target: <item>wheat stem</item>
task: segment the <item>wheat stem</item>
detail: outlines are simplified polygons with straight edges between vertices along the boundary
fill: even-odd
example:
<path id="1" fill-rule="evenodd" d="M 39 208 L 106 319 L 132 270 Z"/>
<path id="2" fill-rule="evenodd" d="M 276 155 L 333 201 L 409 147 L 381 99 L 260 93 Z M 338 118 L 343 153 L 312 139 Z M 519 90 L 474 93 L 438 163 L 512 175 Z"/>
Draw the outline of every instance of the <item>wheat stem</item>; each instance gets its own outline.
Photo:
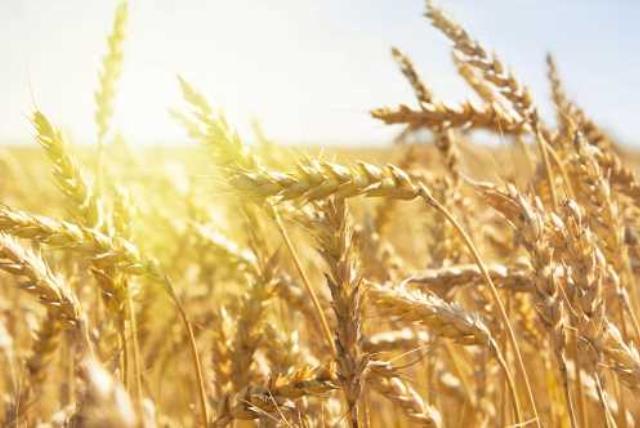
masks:
<path id="1" fill-rule="evenodd" d="M 127 293 L 127 297 L 126 301 L 130 327 L 131 339 L 131 344 L 133 356 L 134 379 L 136 390 L 136 404 L 140 411 L 143 399 L 142 382 L 142 371 L 140 358 L 138 337 L 136 315 L 130 290 Z"/>
<path id="2" fill-rule="evenodd" d="M 196 375 L 200 408 L 201 424 L 201 428 L 207 428 L 209 423 L 209 412 L 207 402 L 205 386 L 202 365 L 192 325 L 187 315 L 183 305 L 178 296 L 169 277 L 165 275 L 158 275 L 161 279 L 163 285 L 175 305 L 181 320 L 188 334 L 189 346 Z"/>
<path id="3" fill-rule="evenodd" d="M 272 206 L 272 213 L 279 231 L 286 245 L 293 260 L 295 266 L 302 280 L 308 294 L 311 299 L 316 312 L 317 317 L 321 324 L 325 339 L 329 347 L 332 351 L 333 355 L 337 355 L 337 351 L 333 339 L 333 335 L 330 328 L 321 305 L 315 292 L 303 268 L 296 251 L 291 241 L 276 207 Z"/>
<path id="4" fill-rule="evenodd" d="M 578 341 L 579 339 L 577 330 L 574 332 L 572 343 L 572 348 L 575 365 L 575 374 L 576 378 L 574 387 L 576 398 L 577 396 L 579 427 L 588 428 L 588 419 L 586 416 L 586 404 L 584 392 L 582 386 L 582 368 L 579 361 L 580 357 L 578 347 Z"/>

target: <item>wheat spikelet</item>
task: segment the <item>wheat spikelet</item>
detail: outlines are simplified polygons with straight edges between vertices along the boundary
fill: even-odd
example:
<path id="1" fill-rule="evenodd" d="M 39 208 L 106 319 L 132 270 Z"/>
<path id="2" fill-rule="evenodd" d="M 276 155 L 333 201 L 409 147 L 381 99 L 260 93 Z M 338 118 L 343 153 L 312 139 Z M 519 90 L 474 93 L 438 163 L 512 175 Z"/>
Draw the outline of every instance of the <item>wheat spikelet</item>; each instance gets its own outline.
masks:
<path id="1" fill-rule="evenodd" d="M 572 268 L 570 272 L 574 285 L 573 289 L 568 290 L 574 304 L 574 308 L 579 314 L 573 314 L 573 323 L 577 329 L 577 335 L 588 342 L 599 342 L 603 334 L 606 321 L 603 290 L 607 268 L 604 255 L 597 244 L 595 236 L 583 221 L 583 214 L 579 205 L 572 201 L 567 201 L 563 206 L 563 223 L 565 227 L 559 231 L 564 234 L 567 245 L 565 262 Z M 586 360 L 590 370 L 598 383 L 603 380 L 601 364 L 604 355 L 596 349 L 587 346 L 583 355 L 576 354 L 576 362 L 581 363 L 581 356 Z M 600 397 L 604 413 L 608 412 L 608 401 L 604 392 Z M 578 365 L 576 369 L 579 383 L 582 374 Z M 575 343 L 578 350 L 583 348 L 580 343 Z M 578 396 L 583 393 L 579 389 Z M 584 400 L 580 396 L 579 403 Z M 585 412 L 582 408 L 581 414 Z"/>

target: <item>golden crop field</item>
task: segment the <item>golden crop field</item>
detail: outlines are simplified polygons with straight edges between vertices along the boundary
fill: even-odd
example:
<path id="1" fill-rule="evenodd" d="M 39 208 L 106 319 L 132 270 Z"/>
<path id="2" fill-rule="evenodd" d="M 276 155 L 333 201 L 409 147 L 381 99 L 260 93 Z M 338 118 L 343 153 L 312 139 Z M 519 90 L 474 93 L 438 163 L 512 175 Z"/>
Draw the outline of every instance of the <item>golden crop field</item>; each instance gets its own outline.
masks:
<path id="1" fill-rule="evenodd" d="M 393 57 L 417 98 L 397 107 L 371 106 L 371 120 L 403 127 L 397 141 L 386 148 L 316 149 L 279 145 L 256 129 L 255 144 L 246 144 L 218 106 L 183 78 L 177 80 L 185 102 L 171 113 L 199 148 L 134 147 L 113 132 L 112 119 L 127 26 L 128 4 L 122 1 L 116 11 L 95 94 L 96 146 L 74 146 L 54 122 L 56 112 L 30 112 L 37 147 L 0 147 L 0 362 L 1 424 L 7 427 L 414 427 L 632 427 L 640 416 L 640 320 L 640 181 L 634 171 L 637 162 L 566 95 L 561 74 L 550 56 L 546 64 L 556 121 L 545 123 L 528 88 L 504 62 L 430 1 L 427 5 L 427 20 L 448 38 L 459 75 L 477 95 L 476 100 L 453 103 L 433 93 L 405 54 L 393 48 Z M 476 141 L 479 129 L 501 144 L 489 145 Z"/>

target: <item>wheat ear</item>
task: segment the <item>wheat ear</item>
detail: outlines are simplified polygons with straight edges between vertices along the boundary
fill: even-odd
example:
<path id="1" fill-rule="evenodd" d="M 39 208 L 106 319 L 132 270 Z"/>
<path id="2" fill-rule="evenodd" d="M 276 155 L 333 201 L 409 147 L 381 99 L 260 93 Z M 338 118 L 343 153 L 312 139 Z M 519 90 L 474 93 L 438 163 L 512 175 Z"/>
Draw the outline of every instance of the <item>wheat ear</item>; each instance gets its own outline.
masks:
<path id="1" fill-rule="evenodd" d="M 511 73 L 507 69 L 501 61 L 495 56 L 490 55 L 483 46 L 473 39 L 464 28 L 454 21 L 435 5 L 432 0 L 427 0 L 427 8 L 426 17 L 432 21 L 430 22 L 453 42 L 455 50 L 460 53 L 460 60 L 480 71 L 485 80 L 492 83 L 503 97 L 510 101 L 513 108 L 523 120 L 529 123 L 533 134 L 538 144 L 554 206 L 557 210 L 558 199 L 554 183 L 553 174 L 549 161 L 548 144 L 539 116 L 537 108 L 534 104 L 529 89 L 525 86 Z"/>
<path id="2" fill-rule="evenodd" d="M 104 144 L 104 138 L 109 128 L 111 118 L 113 114 L 113 105 L 115 98 L 115 87 L 120 77 L 122 68 L 123 58 L 123 46 L 126 36 L 126 29 L 128 17 L 128 6 L 127 1 L 121 1 L 116 10 L 112 30 L 107 40 L 107 51 L 102 60 L 102 69 L 99 75 L 99 84 L 95 96 L 96 107 L 95 114 L 95 119 L 98 130 L 98 140 L 99 144 Z"/>
<path id="3" fill-rule="evenodd" d="M 322 205 L 320 219 L 312 224 L 319 251 L 329 268 L 328 272 L 325 276 L 332 298 L 332 306 L 337 320 L 335 332 L 336 361 L 339 369 L 341 384 L 345 394 L 350 414 L 350 423 L 354 428 L 359 426 L 359 418 L 358 402 L 362 392 L 364 372 L 368 362 L 368 356 L 362 351 L 362 317 L 363 293 L 362 282 L 353 235 L 353 230 L 344 199 L 332 199 Z"/>
<path id="4" fill-rule="evenodd" d="M 443 337 L 449 338 L 463 344 L 469 345 L 473 344 L 487 346 L 492 352 L 501 366 L 508 381 L 512 397 L 514 407 L 518 420 L 522 420 L 517 392 L 513 378 L 496 341 L 491 334 L 488 328 L 479 316 L 465 311 L 457 305 L 446 302 L 434 294 L 430 293 L 423 293 L 401 287 L 392 288 L 370 283 L 368 290 L 368 296 L 374 304 L 377 310 L 388 316 L 393 316 L 406 322 L 420 323 L 430 328 L 430 332 Z"/>
<path id="5" fill-rule="evenodd" d="M 8 272 L 17 277 L 21 288 L 35 297 L 47 309 L 47 314 L 37 333 L 32 352 L 26 363 L 28 378 L 27 385 L 18 398 L 17 404 L 12 417 L 17 419 L 22 413 L 20 409 L 38 391 L 46 378 L 48 367 L 54 354 L 58 348 L 61 336 L 64 330 L 74 331 L 74 336 L 79 344 L 79 353 L 84 354 L 91 352 L 91 345 L 88 338 L 86 322 L 79 301 L 73 292 L 60 277 L 53 274 L 42 257 L 34 252 L 26 248 L 13 238 L 0 232 L 0 269 Z"/>
<path id="6" fill-rule="evenodd" d="M 36 138 L 53 165 L 53 175 L 56 184 L 61 191 L 72 203 L 71 209 L 76 219 L 88 227 L 100 226 L 102 221 L 102 215 L 99 202 L 86 176 L 77 162 L 70 153 L 68 145 L 61 132 L 55 128 L 43 113 L 39 111 L 35 111 L 32 118 L 32 122 L 36 132 Z"/>

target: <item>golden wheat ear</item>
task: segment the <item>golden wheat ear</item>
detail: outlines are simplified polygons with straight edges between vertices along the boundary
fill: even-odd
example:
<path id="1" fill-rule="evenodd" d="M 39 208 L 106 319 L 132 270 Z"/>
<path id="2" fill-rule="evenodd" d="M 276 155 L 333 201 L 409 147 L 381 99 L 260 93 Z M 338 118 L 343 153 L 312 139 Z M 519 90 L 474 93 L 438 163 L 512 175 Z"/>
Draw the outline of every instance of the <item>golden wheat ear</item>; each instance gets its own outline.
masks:
<path id="1" fill-rule="evenodd" d="M 126 29 L 128 18 L 128 2 L 125 0 L 121 0 L 116 9 L 111 32 L 107 39 L 107 51 L 103 57 L 99 79 L 98 87 L 95 93 L 95 119 L 97 130 L 98 145 L 102 145 L 110 127 L 110 122 L 114 112 L 114 104 L 116 93 L 116 87 L 122 73 L 123 55 L 123 49 L 126 36 Z"/>
<path id="2" fill-rule="evenodd" d="M 99 227 L 102 222 L 102 216 L 100 203 L 92 188 L 92 184 L 80 165 L 73 155 L 65 138 L 61 131 L 55 127 L 41 111 L 36 110 L 32 117 L 32 123 L 36 132 L 36 139 L 53 165 L 53 176 L 55 183 L 60 190 L 71 202 L 70 210 L 77 221 L 89 227 Z"/>

